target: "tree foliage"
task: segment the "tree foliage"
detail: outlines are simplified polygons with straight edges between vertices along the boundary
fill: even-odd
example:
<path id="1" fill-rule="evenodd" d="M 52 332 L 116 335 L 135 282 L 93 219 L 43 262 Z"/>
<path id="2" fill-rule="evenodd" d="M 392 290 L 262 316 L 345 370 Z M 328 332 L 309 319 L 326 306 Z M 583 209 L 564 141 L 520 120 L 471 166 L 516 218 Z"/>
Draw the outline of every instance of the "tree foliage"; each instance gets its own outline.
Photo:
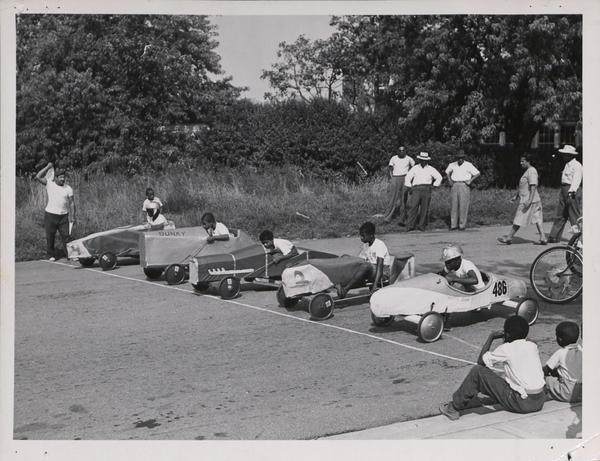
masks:
<path id="1" fill-rule="evenodd" d="M 22 171 L 30 171 L 42 160 L 58 160 L 66 166 L 80 167 L 87 166 L 132 173 L 145 169 L 157 169 L 177 151 L 185 148 L 186 137 L 168 128 L 174 125 L 190 123 L 211 125 L 218 109 L 239 95 L 239 91 L 230 85 L 228 78 L 221 78 L 220 57 L 215 52 L 215 31 L 206 18 L 198 16 L 20 15 L 17 20 L 17 168 Z"/>

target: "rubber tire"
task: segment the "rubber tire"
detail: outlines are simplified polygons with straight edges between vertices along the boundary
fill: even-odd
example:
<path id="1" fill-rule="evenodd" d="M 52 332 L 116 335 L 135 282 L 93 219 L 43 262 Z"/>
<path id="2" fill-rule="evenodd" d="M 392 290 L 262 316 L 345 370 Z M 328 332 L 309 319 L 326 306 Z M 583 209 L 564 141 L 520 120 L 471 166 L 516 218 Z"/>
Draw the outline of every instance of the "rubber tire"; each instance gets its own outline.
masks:
<path id="1" fill-rule="evenodd" d="M 444 317 L 440 314 L 436 312 L 428 312 L 421 317 L 417 329 L 419 339 L 424 342 L 429 343 L 437 341 L 442 335 L 444 327 Z"/>
<path id="2" fill-rule="evenodd" d="M 331 317 L 334 309 L 334 300 L 329 294 L 325 293 L 320 293 L 311 298 L 309 305 L 310 320 L 325 320 Z"/>
<path id="3" fill-rule="evenodd" d="M 95 261 L 95 258 L 91 257 L 92 258 L 79 258 L 79 262 L 82 267 L 86 267 L 87 268 L 92 267 Z"/>
<path id="4" fill-rule="evenodd" d="M 151 280 L 155 280 L 161 277 L 163 270 L 162 268 L 151 268 L 145 267 L 147 268 L 143 268 L 144 273 L 147 278 Z"/>
<path id="5" fill-rule="evenodd" d="M 579 254 L 581 255 L 581 259 L 583 259 L 582 251 L 583 253 L 583 247 L 580 248 L 578 245 L 580 239 L 582 239 L 582 233 L 577 233 L 572 236 L 569 241 L 567 245 L 575 250 Z M 571 253 L 567 252 L 566 257 L 566 262 L 570 269 L 578 275 L 581 276 L 582 272 L 575 267 L 574 263 L 577 258 Z"/>
<path id="6" fill-rule="evenodd" d="M 100 266 L 103 271 L 111 270 L 115 268 L 117 264 L 117 256 L 112 252 L 108 251 L 101 254 L 98 260 Z"/>
<path id="7" fill-rule="evenodd" d="M 185 280 L 186 274 L 185 267 L 180 264 L 170 264 L 165 270 L 165 279 L 169 285 L 176 285 L 181 284 Z"/>
<path id="8" fill-rule="evenodd" d="M 220 281 L 218 291 L 222 299 L 228 300 L 234 298 L 238 296 L 241 290 L 241 283 L 239 278 L 235 277 L 227 277 Z"/>
<path id="9" fill-rule="evenodd" d="M 376 326 L 380 327 L 384 327 L 390 325 L 393 321 L 395 316 L 379 317 L 375 316 L 372 312 L 371 315 L 372 323 Z"/>
<path id="10" fill-rule="evenodd" d="M 516 315 L 522 317 L 527 321 L 530 326 L 534 324 L 538 318 L 539 312 L 539 306 L 537 300 L 530 298 L 523 298 L 519 303 L 516 308 Z"/>
<path id="11" fill-rule="evenodd" d="M 573 248 L 566 246 L 554 246 L 554 247 L 546 249 L 535 258 L 530 268 L 529 275 L 530 283 L 532 288 L 538 297 L 551 304 L 567 304 L 574 300 L 581 295 L 583 289 L 583 285 L 572 295 L 566 298 L 558 300 L 547 296 L 540 292 L 534 281 L 534 274 L 537 263 L 542 257 L 551 252 L 561 250 L 568 254 L 564 255 L 567 259 L 569 256 L 569 251 L 574 252 Z M 582 256 L 580 253 L 579 255 L 582 260 Z M 574 259 L 576 256 L 571 255 Z"/>
<path id="12" fill-rule="evenodd" d="M 283 286 L 280 285 L 277 291 L 276 296 L 278 303 L 279 306 L 285 308 L 289 308 L 293 307 L 298 303 L 299 299 L 300 298 L 289 298 L 285 296 L 285 293 L 283 289 Z"/>
<path id="13" fill-rule="evenodd" d="M 208 291 L 210 287 L 210 283 L 208 282 L 197 282 L 196 284 L 192 284 L 192 286 L 196 292 L 204 293 L 204 292 Z"/>

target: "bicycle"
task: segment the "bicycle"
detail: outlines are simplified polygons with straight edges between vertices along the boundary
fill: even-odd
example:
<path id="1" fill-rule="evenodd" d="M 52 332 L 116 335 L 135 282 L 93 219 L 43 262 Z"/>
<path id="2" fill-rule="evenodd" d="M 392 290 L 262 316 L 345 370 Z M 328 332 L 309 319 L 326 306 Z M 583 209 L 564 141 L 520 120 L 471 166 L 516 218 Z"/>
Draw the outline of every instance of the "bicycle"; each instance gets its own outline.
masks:
<path id="1" fill-rule="evenodd" d="M 567 304 L 581 295 L 583 287 L 583 254 L 577 243 L 574 245 L 563 245 L 550 248 L 539 254 L 535 259 L 530 269 L 530 279 L 531 285 L 536 294 L 545 301 L 554 304 Z"/>

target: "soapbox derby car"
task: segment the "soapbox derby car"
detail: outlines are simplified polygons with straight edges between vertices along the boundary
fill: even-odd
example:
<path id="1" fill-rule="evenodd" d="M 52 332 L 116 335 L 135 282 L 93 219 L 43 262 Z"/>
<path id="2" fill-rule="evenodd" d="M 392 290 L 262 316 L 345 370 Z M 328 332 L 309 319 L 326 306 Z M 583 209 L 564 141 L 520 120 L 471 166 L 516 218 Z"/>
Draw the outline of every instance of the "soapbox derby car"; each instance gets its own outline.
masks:
<path id="1" fill-rule="evenodd" d="M 206 292 L 212 284 L 218 284 L 218 293 L 224 299 L 233 299 L 239 295 L 242 281 L 266 287 L 275 288 L 280 286 L 282 273 L 286 268 L 305 263 L 312 258 L 320 258 L 325 259 L 338 258 L 337 255 L 298 247 L 298 255 L 292 257 L 276 263 L 262 244 L 254 243 L 243 248 L 226 253 L 202 255 L 191 259 L 189 266 L 189 280 L 196 292 Z"/>
<path id="2" fill-rule="evenodd" d="M 372 288 L 372 283 L 366 280 L 357 286 L 343 299 L 338 297 L 334 287 L 339 284 L 345 285 L 350 282 L 360 266 L 370 265 L 370 263 L 359 257 L 345 255 L 340 257 L 328 259 L 310 259 L 304 264 L 288 268 L 282 272 L 282 282 L 277 293 L 277 299 L 280 307 L 290 308 L 296 305 L 302 299 L 308 299 L 308 311 L 312 320 L 325 320 L 332 316 L 334 308 L 344 303 L 356 303 L 368 301 L 372 292 L 363 288 Z M 415 272 L 415 257 L 410 253 L 393 255 L 399 272 L 396 280 L 403 280 L 413 277 Z M 387 286 L 389 282 L 388 274 L 384 274 L 381 286 Z"/>
<path id="3" fill-rule="evenodd" d="M 159 279 L 164 272 L 167 283 L 171 285 L 182 283 L 188 276 L 189 264 L 193 258 L 202 256 L 226 254 L 252 246 L 257 244 L 250 236 L 241 230 L 231 233 L 229 240 L 225 241 L 216 240 L 211 243 L 207 241 L 209 235 L 202 226 L 171 229 L 140 235 L 140 264 L 147 278 L 152 279 Z"/>
<path id="4" fill-rule="evenodd" d="M 91 267 L 97 258 L 100 266 L 103 270 L 110 270 L 117 266 L 118 257 L 124 257 L 139 258 L 139 243 L 140 235 L 158 232 L 154 230 L 150 230 L 148 224 L 132 225 L 120 227 L 92 234 L 87 236 L 67 243 L 67 255 L 69 260 L 77 260 L 83 267 Z M 164 226 L 164 229 L 175 229 L 174 223 L 170 221 Z"/>
<path id="5" fill-rule="evenodd" d="M 527 289 L 524 281 L 491 273 L 481 273 L 485 286 L 481 289 L 474 292 L 467 292 L 449 283 L 444 276 L 433 273 L 422 274 L 411 279 L 397 282 L 373 293 L 370 300 L 371 317 L 374 324 L 378 326 L 386 326 L 392 323 L 396 316 L 401 316 L 406 320 L 417 325 L 417 335 L 423 342 L 434 342 L 441 337 L 445 323 L 451 314 L 491 308 L 496 303 L 515 309 L 516 314 L 526 319 L 531 326 L 537 320 L 539 308 L 536 299 L 525 298 Z"/>

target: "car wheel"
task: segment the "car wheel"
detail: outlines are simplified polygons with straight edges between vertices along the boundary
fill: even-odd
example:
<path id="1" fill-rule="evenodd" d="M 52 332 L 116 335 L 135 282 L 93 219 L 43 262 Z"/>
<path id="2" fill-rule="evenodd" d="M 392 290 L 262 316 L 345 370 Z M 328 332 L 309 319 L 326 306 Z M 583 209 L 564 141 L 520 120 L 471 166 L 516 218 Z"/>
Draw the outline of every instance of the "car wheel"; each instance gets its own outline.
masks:
<path id="1" fill-rule="evenodd" d="M 181 284 L 185 279 L 185 269 L 183 265 L 179 264 L 172 264 L 167 267 L 165 271 L 165 279 L 169 285 L 174 285 Z"/>
<path id="2" fill-rule="evenodd" d="M 92 267 L 95 261 L 95 258 L 91 257 L 93 258 L 79 258 L 79 262 L 82 267 L 87 267 L 85 268 Z"/>
<path id="3" fill-rule="evenodd" d="M 444 326 L 444 319 L 442 315 L 436 312 L 428 312 L 421 317 L 418 326 L 418 337 L 423 341 L 429 343 L 437 341 L 441 337 Z"/>
<path id="4" fill-rule="evenodd" d="M 516 308 L 516 315 L 522 317 L 527 321 L 530 326 L 534 324 L 538 317 L 539 312 L 539 308 L 538 304 L 536 300 L 531 298 L 527 298 L 520 301 Z"/>
<path id="5" fill-rule="evenodd" d="M 208 282 L 198 282 L 194 284 L 191 284 L 195 291 L 203 293 L 207 291 L 210 287 L 210 283 Z"/>
<path id="6" fill-rule="evenodd" d="M 151 268 L 145 267 L 147 268 L 143 268 L 144 273 L 147 278 L 153 280 L 160 278 L 163 272 L 163 268 Z"/>
<path id="7" fill-rule="evenodd" d="M 99 258 L 99 265 L 103 271 L 110 270 L 114 269 L 117 264 L 117 256 L 112 252 L 108 251 L 101 254 Z"/>
<path id="8" fill-rule="evenodd" d="M 276 298 L 277 296 L 278 305 L 281 307 L 285 308 L 289 308 L 293 307 L 298 303 L 299 299 L 297 298 L 292 298 L 286 297 L 284 290 L 283 291 L 283 286 L 280 285 L 277 291 Z"/>
<path id="9" fill-rule="evenodd" d="M 325 293 L 321 293 L 316 295 L 310 300 L 309 305 L 309 311 L 311 320 L 324 320 L 330 318 L 332 315 L 334 307 L 334 300 L 329 294 Z"/>
<path id="10" fill-rule="evenodd" d="M 222 299 L 232 299 L 238 296 L 241 290 L 241 283 L 239 278 L 235 277 L 227 277 L 220 282 L 218 291 Z"/>
<path id="11" fill-rule="evenodd" d="M 381 317 L 379 317 L 371 313 L 371 317 L 373 324 L 380 327 L 384 327 L 387 326 L 393 322 L 394 318 L 393 316 Z"/>

